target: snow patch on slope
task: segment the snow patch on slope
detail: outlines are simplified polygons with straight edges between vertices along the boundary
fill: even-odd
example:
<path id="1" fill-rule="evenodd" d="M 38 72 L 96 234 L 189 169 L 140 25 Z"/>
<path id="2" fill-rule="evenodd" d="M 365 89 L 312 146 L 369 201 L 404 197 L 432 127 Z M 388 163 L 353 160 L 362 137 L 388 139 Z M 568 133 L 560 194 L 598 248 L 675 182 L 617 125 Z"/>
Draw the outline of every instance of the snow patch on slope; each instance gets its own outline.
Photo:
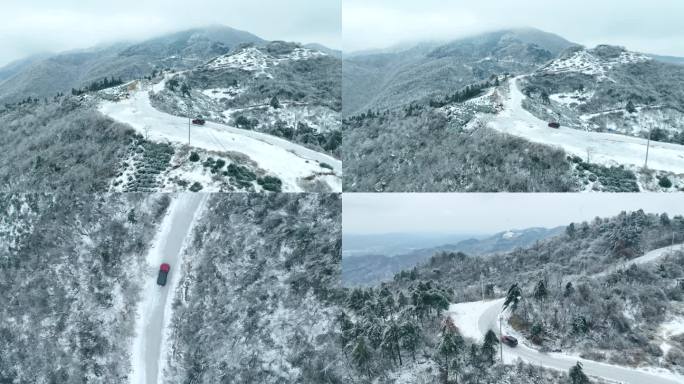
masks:
<path id="1" fill-rule="evenodd" d="M 305 60 L 320 56 L 325 56 L 326 54 L 322 52 L 305 48 L 296 48 L 288 54 L 275 56 L 267 53 L 255 47 L 249 47 L 243 49 L 236 53 L 232 53 L 217 57 L 208 63 L 207 67 L 212 70 L 218 70 L 228 68 L 240 69 L 249 72 L 253 72 L 255 77 L 264 76 L 272 78 L 271 74 L 266 70 L 284 61 L 292 61 Z"/>
<path id="2" fill-rule="evenodd" d="M 561 58 L 553 61 L 546 66 L 542 68 L 542 71 L 551 74 L 566 73 L 570 72 L 584 74 L 596 77 L 598 81 L 603 81 L 610 78 L 606 75 L 614 66 L 647 61 L 652 60 L 649 57 L 638 53 L 626 51 L 621 52 L 617 57 L 608 59 L 599 57 L 593 54 L 589 51 L 583 49 L 565 58 Z"/>

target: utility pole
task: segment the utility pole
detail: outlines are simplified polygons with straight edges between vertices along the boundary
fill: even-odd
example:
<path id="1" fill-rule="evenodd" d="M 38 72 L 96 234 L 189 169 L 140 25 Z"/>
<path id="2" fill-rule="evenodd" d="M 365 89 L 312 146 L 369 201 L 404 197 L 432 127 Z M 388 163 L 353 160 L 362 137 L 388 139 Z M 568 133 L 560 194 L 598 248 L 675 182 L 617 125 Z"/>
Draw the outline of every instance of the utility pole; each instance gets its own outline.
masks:
<path id="1" fill-rule="evenodd" d="M 647 165 L 649 153 L 651 137 L 653 127 L 651 123 L 649 126 L 649 131 L 647 144 L 647 148 L 645 162 L 644 168 L 647 169 Z"/>
<path id="2" fill-rule="evenodd" d="M 502 365 L 504 363 L 503 358 L 503 342 L 501 339 L 502 335 L 503 337 L 502 330 L 502 317 L 500 313 L 499 316 L 499 321 L 500 331 L 499 335 L 500 339 L 499 343 L 500 345 L 500 357 Z"/>
<path id="3" fill-rule="evenodd" d="M 191 116 L 192 110 L 192 101 L 191 101 L 188 96 L 187 104 L 188 114 L 188 146 L 190 146 L 190 133 L 192 114 Z"/>
<path id="4" fill-rule="evenodd" d="M 480 275 L 481 285 L 482 300 L 484 303 L 485 298 L 484 281 L 484 276 L 482 271 Z"/>

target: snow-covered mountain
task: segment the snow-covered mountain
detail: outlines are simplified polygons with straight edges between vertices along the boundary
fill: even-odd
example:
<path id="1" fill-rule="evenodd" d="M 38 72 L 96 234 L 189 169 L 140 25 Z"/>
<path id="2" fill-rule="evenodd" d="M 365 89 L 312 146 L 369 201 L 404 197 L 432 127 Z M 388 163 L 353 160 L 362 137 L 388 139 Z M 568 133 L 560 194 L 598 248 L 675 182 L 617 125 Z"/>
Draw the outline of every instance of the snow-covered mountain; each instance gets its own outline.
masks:
<path id="1" fill-rule="evenodd" d="M 134 45 L 121 43 L 115 52 L 102 53 L 111 47 L 92 49 L 82 61 L 67 60 L 69 73 L 88 77 L 91 64 L 107 74 L 107 78 L 88 84 L 78 83 L 70 92 L 40 99 L 33 93 L 22 93 L 21 102 L 0 105 L 0 119 L 6 129 L 1 143 L 7 146 L 0 170 L 0 178 L 7 181 L 2 187 L 30 190 L 41 184 L 50 184 L 50 190 L 117 191 L 341 191 L 340 130 L 340 59 L 321 51 L 294 43 L 267 42 L 247 33 L 220 26 L 177 33 Z M 14 81 L 24 72 L 28 89 L 39 89 L 30 82 L 52 82 L 38 73 L 21 71 L 6 81 Z M 96 60 L 105 60 L 111 54 L 129 59 L 109 60 L 106 66 L 99 66 Z M 205 125 L 191 125 L 190 120 L 200 117 L 207 121 Z M 122 75 L 129 67 L 137 70 Z M 144 58 L 146 65 L 135 64 Z M 0 90 L 7 89 L 3 81 Z M 32 135 L 23 134 L 29 128 Z"/>
<path id="2" fill-rule="evenodd" d="M 522 38 L 517 31 L 502 31 L 444 45 L 416 48 L 403 55 L 392 53 L 346 58 L 343 81 L 345 110 L 345 189 L 351 191 L 535 191 L 539 192 L 590 191 L 624 192 L 649 191 L 677 191 L 684 188 L 684 109 L 684 67 L 619 47 L 600 45 L 591 49 L 553 39 L 557 44 Z M 438 65 L 445 70 L 435 76 L 422 65 Z M 411 73 L 411 86 L 400 76 Z M 549 122 L 560 123 L 560 129 L 549 128 Z M 420 74 L 411 71 L 420 67 L 424 69 Z M 550 36 L 529 32 L 534 36 Z M 398 67 L 398 76 L 391 76 Z"/>
<path id="3" fill-rule="evenodd" d="M 440 94 L 452 93 L 467 85 L 487 79 L 492 75 L 499 75 L 505 73 L 527 73 L 550 60 L 573 44 L 561 37 L 531 28 L 498 31 L 461 39 L 445 43 L 427 43 L 414 45 L 404 49 L 392 50 L 375 53 L 356 54 L 345 57 L 343 68 L 343 108 L 345 116 L 356 114 L 371 109 L 393 108 Z"/>
<path id="4" fill-rule="evenodd" d="M 10 64 L 0 72 L 8 74 L 0 76 L 0 102 L 15 102 L 29 97 L 36 98 L 52 97 L 59 93 L 68 93 L 73 88 L 79 89 L 105 77 L 121 78 L 125 81 L 149 75 L 154 69 L 173 68 L 190 68 L 214 57 L 226 53 L 241 43 L 264 43 L 262 39 L 250 33 L 223 26 L 211 26 L 172 33 L 140 42 L 126 42 L 49 55 L 42 55 Z"/>
<path id="5" fill-rule="evenodd" d="M 684 79 L 684 68 L 678 65 L 664 63 L 643 54 L 632 52 L 620 47 L 602 45 L 592 49 L 576 48 L 566 51 L 558 58 L 525 77 L 522 86 L 523 92 L 532 100 L 527 109 L 544 119 L 555 119 L 570 127 L 599 132 L 614 132 L 640 137 L 647 137 L 652 129 L 651 138 L 655 140 L 684 144 L 684 94 L 681 90 Z"/>
<path id="6" fill-rule="evenodd" d="M 160 110 L 187 117 L 188 111 L 213 121 L 276 135 L 319 151 L 329 153 L 339 158 L 341 141 L 341 124 L 339 115 L 341 107 L 340 80 L 341 63 L 339 59 L 323 52 L 296 44 L 276 41 L 260 45 L 242 45 L 231 52 L 214 58 L 202 65 L 187 71 L 167 75 L 166 87 L 152 97 L 153 105 Z"/>

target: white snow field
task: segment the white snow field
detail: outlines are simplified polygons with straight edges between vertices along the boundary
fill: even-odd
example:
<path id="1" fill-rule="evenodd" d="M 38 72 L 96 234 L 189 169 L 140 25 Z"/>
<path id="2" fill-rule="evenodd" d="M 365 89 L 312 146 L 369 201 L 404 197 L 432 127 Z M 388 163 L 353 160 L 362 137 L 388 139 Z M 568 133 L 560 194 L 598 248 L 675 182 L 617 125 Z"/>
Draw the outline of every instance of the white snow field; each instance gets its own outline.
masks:
<path id="1" fill-rule="evenodd" d="M 250 131 L 207 121 L 204 126 L 190 126 L 191 146 L 213 151 L 226 152 L 231 151 L 243 153 L 256 162 L 259 167 L 274 174 L 281 179 L 283 192 L 301 192 L 300 179 L 313 176 L 329 185 L 332 191 L 341 192 L 342 165 L 340 160 L 277 137 L 254 131 Z M 149 93 L 145 88 L 129 92 L 131 97 L 116 101 L 103 101 L 98 108 L 100 112 L 118 121 L 129 125 L 141 134 L 148 135 L 150 140 L 165 141 L 188 144 L 188 119 L 164 113 L 154 108 L 150 102 Z M 320 162 L 332 166 L 335 175 L 320 176 L 320 174 L 330 171 L 321 167 Z M 152 87 L 152 91 L 163 89 L 163 81 Z"/>
<path id="2" fill-rule="evenodd" d="M 130 384 L 158 384 L 162 371 L 162 357 L 166 355 L 164 351 L 164 338 L 171 315 L 171 306 L 176 286 L 180 278 L 181 254 L 185 246 L 186 239 L 190 237 L 191 231 L 201 206 L 209 195 L 205 194 L 182 193 L 174 196 L 172 201 L 156 235 L 149 252 L 146 257 L 147 267 L 142 293 L 143 297 L 138 305 L 136 323 L 136 333 L 132 344 L 131 361 L 132 371 Z M 169 263 L 171 268 L 167 278 L 167 284 L 163 287 L 156 284 L 159 267 L 164 262 Z"/>
<path id="3" fill-rule="evenodd" d="M 522 102 L 525 97 L 517 86 L 518 77 L 509 80 L 509 94 L 504 103 L 504 110 L 495 116 L 488 124 L 492 128 L 505 133 L 524 138 L 532 142 L 559 147 L 569 154 L 575 155 L 594 163 L 610 166 L 624 165 L 642 167 L 645 161 L 647 144 L 646 139 L 610 133 L 592 132 L 565 127 L 558 129 L 548 128 L 548 122 L 540 120 L 522 107 Z M 684 172 L 684 146 L 675 144 L 651 141 L 648 160 L 648 168 L 663 171 L 669 171 L 680 174 Z"/>
<path id="4" fill-rule="evenodd" d="M 538 365 L 557 370 L 567 371 L 578 362 L 582 363 L 584 372 L 590 376 L 598 377 L 624 384 L 674 384 L 684 382 L 684 377 L 672 373 L 668 371 L 651 369 L 649 371 L 605 364 L 560 353 L 543 353 L 526 346 L 522 337 L 509 327 L 504 320 L 503 328 L 504 334 L 509 334 L 517 337 L 520 342 L 517 347 L 513 348 L 503 345 L 505 363 L 510 364 L 519 358 L 529 364 Z M 484 335 L 491 329 L 500 337 L 499 326 L 499 317 L 502 312 L 503 298 L 495 300 L 460 303 L 450 305 L 448 313 L 464 337 L 468 337 L 480 342 L 484 339 Z"/>

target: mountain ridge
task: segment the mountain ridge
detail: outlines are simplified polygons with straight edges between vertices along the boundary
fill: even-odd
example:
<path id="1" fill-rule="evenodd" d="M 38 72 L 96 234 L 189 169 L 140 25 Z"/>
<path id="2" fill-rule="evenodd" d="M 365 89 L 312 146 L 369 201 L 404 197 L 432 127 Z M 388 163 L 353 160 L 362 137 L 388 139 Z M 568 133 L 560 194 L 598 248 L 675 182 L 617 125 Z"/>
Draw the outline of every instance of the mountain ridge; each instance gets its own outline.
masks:
<path id="1" fill-rule="evenodd" d="M 558 235 L 564 227 L 545 228 L 539 227 L 533 227 L 520 230 L 509 230 L 500 232 L 485 238 L 472 238 L 461 240 L 454 244 L 448 244 L 420 249 L 397 255 L 389 256 L 381 254 L 372 254 L 342 257 L 342 280 L 344 285 L 372 285 L 391 278 L 397 273 L 403 270 L 409 269 L 427 260 L 433 255 L 440 252 L 463 252 L 474 256 L 492 254 L 530 245 L 537 241 Z"/>
<path id="2" fill-rule="evenodd" d="M 347 116 L 369 109 L 388 108 L 404 105 L 437 94 L 449 93 L 474 82 L 485 80 L 492 75 L 505 72 L 520 73 L 529 72 L 557 55 L 567 47 L 577 45 L 558 36 L 536 29 L 525 28 L 521 29 L 507 29 L 475 35 L 440 44 L 436 43 L 414 44 L 410 49 L 363 55 L 345 56 L 343 62 L 343 91 L 344 105 L 343 114 Z M 483 55 L 492 60 L 481 60 Z M 475 50 L 478 54 L 473 56 Z"/>
<path id="3" fill-rule="evenodd" d="M 250 33 L 228 27 L 211 26 L 204 28 L 195 28 L 154 37 L 140 42 L 118 42 L 54 54 L 37 60 L 21 62 L 20 68 L 14 68 L 11 75 L 0 82 L 0 102 L 14 102 L 30 97 L 38 98 L 51 97 L 60 92 L 65 93 L 74 88 L 78 88 L 105 77 L 121 77 L 124 81 L 149 75 L 153 70 L 171 67 L 188 68 L 200 64 L 213 57 L 228 52 L 240 43 L 265 43 L 264 39 Z"/>

